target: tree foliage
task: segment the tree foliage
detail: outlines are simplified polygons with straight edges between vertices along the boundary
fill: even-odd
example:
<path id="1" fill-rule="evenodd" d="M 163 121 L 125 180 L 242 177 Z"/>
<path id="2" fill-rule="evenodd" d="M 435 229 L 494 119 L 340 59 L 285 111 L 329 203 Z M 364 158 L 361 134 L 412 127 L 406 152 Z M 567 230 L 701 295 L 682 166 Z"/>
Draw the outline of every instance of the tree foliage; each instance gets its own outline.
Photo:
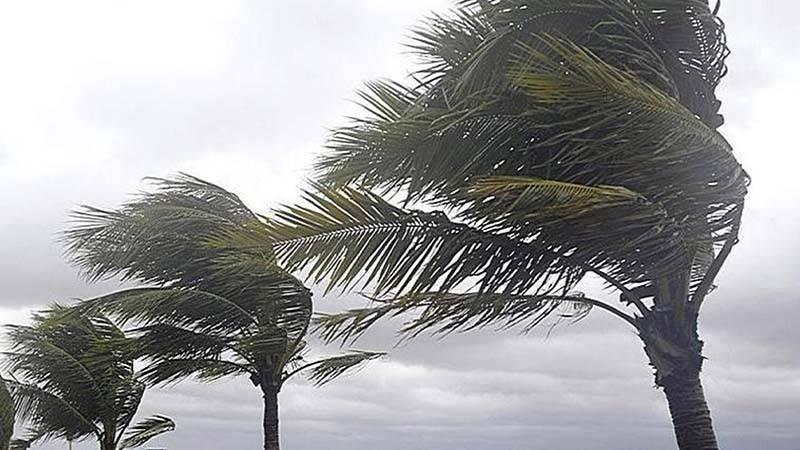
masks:
<path id="1" fill-rule="evenodd" d="M 360 95 L 366 113 L 333 132 L 327 151 L 316 163 L 318 180 L 301 205 L 280 208 L 270 223 L 278 259 L 293 270 L 306 270 L 315 281 L 327 280 L 330 288 L 372 287 L 382 303 L 369 308 L 320 318 L 317 327 L 327 339 L 356 337 L 377 318 L 417 310 L 407 329 L 461 329 L 506 320 L 506 311 L 520 311 L 535 324 L 540 316 L 556 312 L 555 303 L 601 307 L 634 325 L 646 341 L 660 379 L 690 366 L 699 368 L 699 343 L 696 333 L 697 315 L 718 271 L 736 241 L 749 178 L 717 129 L 723 122 L 714 90 L 726 71 L 724 60 L 728 53 L 722 23 L 704 0 L 612 0 L 564 2 L 555 0 L 463 0 L 450 16 L 434 16 L 414 32 L 411 47 L 423 63 L 410 82 L 378 81 L 368 83 Z M 574 295 L 578 284 L 588 273 L 598 276 L 622 293 L 617 306 Z M 667 340 L 686 346 L 677 357 L 665 351 Z M 381 198 L 403 198 L 404 209 Z"/>
<path id="2" fill-rule="evenodd" d="M 11 347 L 5 354 L 5 368 L 14 376 L 4 380 L 13 402 L 3 408 L 14 407 L 17 422 L 25 425 L 25 431 L 13 448 L 25 448 L 35 442 L 52 439 L 80 440 L 90 437 L 96 438 L 104 450 L 112 450 L 138 447 L 157 435 L 175 429 L 171 419 L 159 415 L 160 427 L 154 430 L 147 421 L 131 426 L 145 390 L 145 385 L 135 374 L 130 353 L 132 342 L 114 323 L 100 313 L 84 314 L 56 304 L 51 310 L 33 316 L 33 324 L 28 326 L 8 326 L 8 336 Z"/>
<path id="3" fill-rule="evenodd" d="M 147 359 L 141 376 L 147 383 L 164 384 L 192 377 L 205 382 L 238 375 L 248 376 L 256 386 L 278 388 L 300 368 L 307 369 L 315 383 L 324 381 L 383 354 L 370 352 L 355 352 L 342 357 L 308 363 L 304 359 L 307 332 L 312 312 L 312 294 L 301 282 L 277 265 L 266 221 L 252 211 L 235 195 L 218 186 L 187 175 L 169 179 L 153 179 L 156 188 L 112 211 L 86 207 L 75 214 L 76 224 L 65 235 L 69 252 L 90 280 L 116 276 L 146 284 L 82 302 L 81 308 L 113 315 L 122 323 L 135 325 L 136 355 Z M 318 375 L 323 366 L 329 369 L 325 376 Z"/>

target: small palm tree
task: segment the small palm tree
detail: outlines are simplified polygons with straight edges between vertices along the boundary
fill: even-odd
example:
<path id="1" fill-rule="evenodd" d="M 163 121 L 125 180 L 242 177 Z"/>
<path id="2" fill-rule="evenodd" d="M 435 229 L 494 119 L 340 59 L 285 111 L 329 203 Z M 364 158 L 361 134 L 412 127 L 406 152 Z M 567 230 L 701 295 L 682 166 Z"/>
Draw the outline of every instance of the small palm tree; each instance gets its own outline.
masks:
<path id="1" fill-rule="evenodd" d="M 581 318 L 593 307 L 606 310 L 636 329 L 668 401 L 680 449 L 718 448 L 700 379 L 703 356 L 697 325 L 700 310 L 723 264 L 736 242 L 749 178 L 716 128 L 723 124 L 714 90 L 725 72 L 726 47 L 723 26 L 705 0 L 462 0 L 452 16 L 435 16 L 415 33 L 412 48 L 424 61 L 411 83 L 372 82 L 361 95 L 368 114 L 333 132 L 328 151 L 317 163 L 319 186 L 306 194 L 307 204 L 279 210 L 270 225 L 279 261 L 289 270 L 306 270 L 317 280 L 328 278 L 331 286 L 351 287 L 358 282 L 375 288 L 378 305 L 321 318 L 319 329 L 327 339 L 353 339 L 382 317 L 422 310 L 404 329 L 412 335 L 428 328 L 446 332 L 497 323 L 533 326 L 552 313 Z M 597 276 L 619 292 L 620 304 L 592 299 L 574 290 L 586 276 Z M 369 190 L 390 194 L 417 209 L 399 208 Z"/>
<path id="2" fill-rule="evenodd" d="M 265 222 L 242 203 L 237 196 L 217 186 L 189 176 L 154 180 L 158 188 L 113 211 L 86 208 L 76 214 L 79 223 L 66 234 L 70 250 L 90 279 L 119 275 L 124 280 L 135 280 L 150 286 L 130 289 L 82 302 L 80 307 L 113 315 L 123 323 L 137 323 L 137 355 L 147 359 L 141 377 L 149 383 L 166 384 L 193 376 L 202 381 L 210 381 L 229 376 L 246 375 L 264 396 L 264 449 L 279 449 L 278 394 L 287 380 L 299 372 L 307 372 L 312 382 L 321 385 L 369 360 L 381 357 L 381 353 L 356 351 L 340 356 L 308 362 L 304 359 L 306 337 L 312 312 L 312 294 L 302 283 L 276 265 Z"/>
<path id="3" fill-rule="evenodd" d="M 92 436 L 96 438 L 102 450 L 119 450 L 139 447 L 155 436 L 174 429 L 173 420 L 157 415 L 131 426 L 145 391 L 145 384 L 135 375 L 130 350 L 132 342 L 116 325 L 103 315 L 79 313 L 66 307 L 56 305 L 50 310 L 33 316 L 33 324 L 29 326 L 8 326 L 11 351 L 4 353 L 6 367 L 13 377 L 4 380 L 13 401 L 1 403 L 0 413 L 6 414 L 15 408 L 18 422 L 26 425 L 26 435 L 15 441 L 12 448 L 26 448 L 35 442 L 51 439 L 81 440 Z"/>

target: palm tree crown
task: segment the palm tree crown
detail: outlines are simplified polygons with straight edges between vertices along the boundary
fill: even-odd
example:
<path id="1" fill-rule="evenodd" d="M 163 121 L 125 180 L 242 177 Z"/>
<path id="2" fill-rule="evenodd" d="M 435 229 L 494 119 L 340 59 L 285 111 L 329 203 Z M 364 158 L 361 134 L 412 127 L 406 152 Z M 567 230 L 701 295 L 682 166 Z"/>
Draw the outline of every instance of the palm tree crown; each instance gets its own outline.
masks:
<path id="1" fill-rule="evenodd" d="M 81 440 L 90 437 L 96 437 L 102 450 L 113 450 L 139 447 L 155 436 L 175 428 L 172 420 L 163 416 L 155 416 L 131 427 L 145 390 L 145 385 L 134 373 L 133 360 L 130 356 L 131 340 L 109 319 L 99 314 L 79 314 L 68 308 L 56 305 L 52 310 L 33 316 L 33 324 L 29 326 L 9 326 L 10 351 L 5 353 L 5 365 L 13 377 L 5 380 L 13 403 L 4 403 L 4 409 L 15 407 L 18 422 L 26 424 L 26 435 L 16 441 L 13 448 L 26 448 L 33 442 L 51 439 Z"/>
<path id="2" fill-rule="evenodd" d="M 358 282 L 374 287 L 381 304 L 320 318 L 319 329 L 329 339 L 356 337 L 379 318 L 422 308 L 405 330 L 413 333 L 426 329 L 461 330 L 494 322 L 537 324 L 546 315 L 560 311 L 580 319 L 590 307 L 602 307 L 635 327 L 655 368 L 656 382 L 675 400 L 698 393 L 703 344 L 697 334 L 697 316 L 719 270 L 735 244 L 749 180 L 718 128 L 723 122 L 714 90 L 726 71 L 724 60 L 728 53 L 722 24 L 705 0 L 602 0 L 565 2 L 558 0 L 463 0 L 451 16 L 435 16 L 415 32 L 412 48 L 424 62 L 411 83 L 370 82 L 360 96 L 368 114 L 333 132 L 328 151 L 317 163 L 319 183 L 306 196 L 306 204 L 277 210 L 271 226 L 279 259 L 290 269 L 307 269 L 316 279 L 347 288 Z M 591 273 L 620 291 L 620 305 L 601 302 L 575 292 L 576 285 Z M 700 444 L 688 437 L 694 424 L 676 424 L 682 448 L 717 448 L 711 432 Z M 398 208 L 367 189 L 399 196 L 418 209 Z M 704 400 L 696 409 L 711 431 Z"/>

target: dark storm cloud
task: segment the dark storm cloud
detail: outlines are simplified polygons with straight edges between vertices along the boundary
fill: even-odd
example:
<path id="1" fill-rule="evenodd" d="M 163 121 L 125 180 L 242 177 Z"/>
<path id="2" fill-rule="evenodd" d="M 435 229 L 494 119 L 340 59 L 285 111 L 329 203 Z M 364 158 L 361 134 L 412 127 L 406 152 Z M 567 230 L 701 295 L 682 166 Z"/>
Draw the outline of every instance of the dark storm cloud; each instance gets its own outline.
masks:
<path id="1" fill-rule="evenodd" d="M 407 74 L 407 60 L 399 57 L 405 29 L 424 13 L 449 2 L 306 1 L 172 4 L 155 18 L 143 7 L 119 11 L 94 4 L 108 23 L 77 24 L 87 11 L 61 10 L 64 20 L 39 22 L 35 11 L 24 11 L 0 28 L 9 35 L 0 42 L 27 41 L 30 48 L 0 44 L 0 51 L 10 62 L 0 77 L 0 214 L 0 282 L 3 286 L 0 310 L 15 321 L 21 317 L 20 307 L 32 308 L 59 298 L 90 295 L 115 286 L 86 286 L 63 259 L 55 237 L 64 227 L 65 213 L 80 202 L 112 207 L 141 186 L 140 177 L 190 171 L 238 192 L 258 211 L 292 199 L 327 131 L 355 109 L 347 101 L 363 79 Z M 581 323 L 523 335 L 489 330 L 437 339 L 428 336 L 396 347 L 399 321 L 383 323 L 366 335 L 356 348 L 390 350 L 390 358 L 318 390 L 299 380 L 283 388 L 281 407 L 284 445 L 287 449 L 456 449 L 665 450 L 675 448 L 667 412 L 635 333 L 625 324 L 598 311 Z M 723 448 L 730 450 L 795 450 L 800 439 L 800 349 L 800 330 L 792 322 L 800 313 L 795 262 L 800 246 L 794 236 L 800 226 L 795 179 L 794 111 L 788 102 L 799 95 L 800 72 L 790 36 L 800 5 L 788 1 L 754 2 L 729 0 L 722 3 L 733 56 L 720 92 L 727 121 L 724 130 L 753 179 L 741 240 L 704 308 L 701 328 L 707 360 L 704 380 Z M 185 384 L 148 393 L 141 412 L 173 415 L 179 430 L 159 440 L 172 450 L 259 449 L 260 398 L 246 378 L 207 385 Z M 317 309 L 329 312 L 364 303 L 357 297 L 316 296 Z M 30 24 L 60 30 L 63 44 Z M 591 283 L 585 290 L 597 296 L 609 296 Z"/>

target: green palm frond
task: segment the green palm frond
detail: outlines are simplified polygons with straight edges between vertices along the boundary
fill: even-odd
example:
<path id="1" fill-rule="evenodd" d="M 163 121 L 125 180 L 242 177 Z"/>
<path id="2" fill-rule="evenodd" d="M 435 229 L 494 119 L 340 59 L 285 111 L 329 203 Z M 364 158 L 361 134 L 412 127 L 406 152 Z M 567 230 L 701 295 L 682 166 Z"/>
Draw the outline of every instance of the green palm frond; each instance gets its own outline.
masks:
<path id="1" fill-rule="evenodd" d="M 319 314 L 314 320 L 314 332 L 328 343 L 337 341 L 343 344 L 356 342 L 378 320 L 397 317 L 412 313 L 413 317 L 406 321 L 400 331 L 404 338 L 411 338 L 427 331 L 443 334 L 459 331 L 467 331 L 491 325 L 504 329 L 522 325 L 524 333 L 530 331 L 548 317 L 578 321 L 585 317 L 595 305 L 606 309 L 611 308 L 599 301 L 587 298 L 582 294 L 577 293 L 566 295 L 506 295 L 502 294 L 433 292 L 385 299 L 372 299 L 378 305 L 332 314 Z M 612 307 L 611 311 L 629 321 L 633 319 Z"/>
<path id="2" fill-rule="evenodd" d="M 715 242 L 725 241 L 735 220 L 737 207 L 746 193 L 748 177 L 732 154 L 728 143 L 681 104 L 641 81 L 611 66 L 587 51 L 563 40 L 544 38 L 550 54 L 525 47 L 518 56 L 519 63 L 511 72 L 514 79 L 538 104 L 547 105 L 571 123 L 570 132 L 563 133 L 549 141 L 570 150 L 560 155 L 562 164 L 569 165 L 578 160 L 580 165 L 590 163 L 593 170 L 612 174 L 627 187 L 635 190 L 654 202 L 660 203 L 674 221 L 680 223 L 688 237 L 686 245 L 696 245 L 712 235 Z M 614 123 L 604 128 L 602 123 Z"/>
<path id="3" fill-rule="evenodd" d="M 172 179 L 154 179 L 157 189 L 123 205 L 119 210 L 109 211 L 88 207 L 74 213 L 74 226 L 64 234 L 68 253 L 90 280 L 119 275 L 124 279 L 136 279 L 146 283 L 159 284 L 199 282 L 215 271 L 214 262 L 209 256 L 247 253 L 268 263 L 272 259 L 270 246 L 260 218 L 251 211 L 233 194 L 215 185 L 187 175 Z"/>
<path id="4" fill-rule="evenodd" d="M 136 448 L 143 445 L 153 438 L 164 433 L 174 431 L 175 427 L 175 423 L 170 418 L 160 415 L 156 415 L 136 424 L 128 429 L 124 439 L 120 442 L 119 447 L 120 450 Z"/>
<path id="5" fill-rule="evenodd" d="M 157 354 L 161 357 L 172 358 L 205 358 L 223 354 L 228 351 L 233 351 L 238 336 L 212 333 L 206 330 L 200 332 L 190 329 L 164 323 L 157 323 L 132 330 L 136 337 L 136 354 L 145 356 Z"/>
<path id="6" fill-rule="evenodd" d="M 7 379 L 5 381 L 14 403 L 17 414 L 17 422 L 26 424 L 30 435 L 22 439 L 29 442 L 41 439 L 46 440 L 50 439 L 69 438 L 78 439 L 85 436 L 96 435 L 101 432 L 96 424 L 96 417 L 82 412 L 65 400 L 41 387 Z"/>
<path id="7" fill-rule="evenodd" d="M 485 20 L 496 31 L 494 39 L 487 39 L 481 43 L 482 48 L 491 45 L 494 54 L 508 51 L 507 42 L 545 33 L 558 34 L 602 54 L 603 58 L 620 68 L 624 68 L 655 84 L 656 78 L 645 76 L 654 72 L 646 66 L 663 73 L 658 78 L 668 77 L 667 83 L 674 86 L 674 96 L 712 128 L 716 128 L 723 122 L 718 113 L 720 104 L 713 91 L 726 73 L 725 60 L 729 52 L 726 45 L 723 24 L 710 9 L 707 0 L 618 0 L 572 1 L 567 4 L 558 0 L 508 0 L 501 2 L 489 2 L 466 0 L 459 5 Z M 473 73 L 479 74 L 487 72 L 486 65 L 480 66 L 481 58 L 475 58 Z"/>
<path id="8" fill-rule="evenodd" d="M 724 121 L 718 112 L 721 105 L 714 92 L 720 81 L 728 73 L 725 61 L 730 51 L 727 47 L 723 23 L 710 8 L 708 0 L 640 0 L 639 2 L 648 14 L 644 16 L 653 32 L 657 47 L 665 49 L 665 62 L 677 85 L 682 103 L 711 127 L 718 128 Z"/>
<path id="9" fill-rule="evenodd" d="M 411 42 L 408 46 L 419 58 L 424 66 L 414 73 L 427 83 L 435 83 L 444 74 L 463 66 L 472 56 L 476 50 L 494 30 L 483 14 L 467 9 L 457 9 L 450 16 L 434 15 L 427 20 L 421 25 L 412 30 Z"/>
<path id="10" fill-rule="evenodd" d="M 143 381 L 155 385 L 162 385 L 174 383 L 192 377 L 200 381 L 215 381 L 228 376 L 253 375 L 253 370 L 251 366 L 223 359 L 205 359 L 196 357 L 190 358 L 174 358 L 158 357 L 149 362 L 139 375 Z"/>
<path id="11" fill-rule="evenodd" d="M 376 293 L 386 293 L 389 289 L 399 292 L 422 292 L 434 289 L 446 290 L 466 282 L 476 282 L 483 292 L 503 291 L 519 294 L 532 289 L 551 291 L 567 289 L 577 282 L 583 272 L 579 265 L 545 247 L 512 239 L 502 235 L 487 233 L 449 220 L 440 212 L 407 211 L 393 206 L 372 193 L 348 188 L 336 190 L 319 187 L 320 193 L 306 192 L 307 206 L 296 206 L 277 211 L 270 227 L 275 240 L 276 254 L 289 271 L 304 268 L 316 282 L 328 278 L 328 289 L 338 286 L 346 289 L 358 284 L 365 286 L 375 284 Z"/>
<path id="12" fill-rule="evenodd" d="M 115 399 L 113 407 L 113 411 L 116 415 L 116 425 L 119 434 L 128 428 L 138 411 L 142 401 L 146 388 L 145 383 L 137 378 L 118 387 L 116 391 Z"/>
<path id="13" fill-rule="evenodd" d="M 114 315 L 123 324 L 130 322 L 148 324 L 156 322 L 178 326 L 191 325 L 198 330 L 217 331 L 234 331 L 244 329 L 256 323 L 258 319 L 252 312 L 245 309 L 237 303 L 217 294 L 200 290 L 181 288 L 133 288 L 105 295 L 84 301 L 79 305 L 83 309 Z"/>
<path id="14" fill-rule="evenodd" d="M 308 379 L 317 386 L 321 386 L 330 382 L 347 372 L 351 372 L 360 368 L 370 361 L 384 357 L 386 353 L 361 351 L 352 351 L 346 354 L 331 357 L 316 361 L 307 365 L 298 371 L 308 371 Z"/>
<path id="15" fill-rule="evenodd" d="M 691 256 L 688 247 L 693 241 L 668 213 L 663 205 L 652 203 L 642 195 L 620 186 L 593 186 L 527 177 L 495 177 L 482 180 L 466 190 L 465 197 L 473 202 L 461 215 L 479 224 L 484 229 L 522 237 L 535 236 L 538 242 L 549 242 L 571 252 L 572 258 L 588 260 L 603 260 L 606 268 L 613 266 L 615 271 L 624 272 L 632 277 L 643 276 L 652 278 L 688 267 Z"/>
<path id="16" fill-rule="evenodd" d="M 476 11 L 468 9 L 478 5 L 467 5 L 452 17 L 435 19 L 422 39 L 427 43 L 420 51 L 435 59 L 438 52 L 452 51 L 447 45 L 456 45 L 458 54 L 471 55 L 458 68 L 453 61 L 442 64 L 444 73 L 455 84 L 472 87 L 460 96 L 446 83 L 424 83 L 418 87 L 372 90 L 373 103 L 394 104 L 391 115 L 373 115 L 335 132 L 330 143 L 331 151 L 319 160 L 317 167 L 324 181 L 339 183 L 358 182 L 370 187 L 408 188 L 409 195 L 446 194 L 456 187 L 473 182 L 475 177 L 498 175 L 521 175 L 591 184 L 631 185 L 624 177 L 604 180 L 597 177 L 635 173 L 635 169 L 594 167 L 588 161 L 565 168 L 561 149 L 551 140 L 570 128 L 559 115 L 531 115 L 530 97 L 513 84 L 509 73 L 514 67 L 521 46 L 548 53 L 550 45 L 540 37 L 547 33 L 566 37 L 600 58 L 611 68 L 646 83 L 653 92 L 683 100 L 696 98 L 696 92 L 683 92 L 685 74 L 694 72 L 702 58 L 689 67 L 690 47 L 700 48 L 696 35 L 683 34 L 684 43 L 665 33 L 670 26 L 710 26 L 714 19 L 702 2 L 643 2 L 639 4 L 625 0 L 573 1 L 568 6 L 561 1 L 514 1 L 488 4 Z M 709 53 L 718 53 L 717 62 L 724 60 L 724 44 L 710 46 L 704 60 L 713 59 Z M 668 173 L 661 183 L 642 174 L 642 180 L 663 190 L 670 188 Z M 590 129 L 625 129 L 609 119 Z M 687 61 L 674 64 L 661 58 L 665 55 L 679 55 Z M 497 87 L 499 76 L 508 87 L 489 94 L 485 86 Z M 699 113 L 690 105 L 684 105 L 689 118 Z M 481 25 L 465 25 L 463 16 L 479 21 Z M 698 114 L 708 123 L 716 111 L 708 115 Z M 707 90 L 699 97 L 707 101 L 712 93 Z M 723 174 L 722 181 L 708 180 L 715 184 L 727 184 Z M 712 173 L 686 169 L 683 173 Z M 697 188 L 708 190 L 706 184 L 698 183 Z"/>

